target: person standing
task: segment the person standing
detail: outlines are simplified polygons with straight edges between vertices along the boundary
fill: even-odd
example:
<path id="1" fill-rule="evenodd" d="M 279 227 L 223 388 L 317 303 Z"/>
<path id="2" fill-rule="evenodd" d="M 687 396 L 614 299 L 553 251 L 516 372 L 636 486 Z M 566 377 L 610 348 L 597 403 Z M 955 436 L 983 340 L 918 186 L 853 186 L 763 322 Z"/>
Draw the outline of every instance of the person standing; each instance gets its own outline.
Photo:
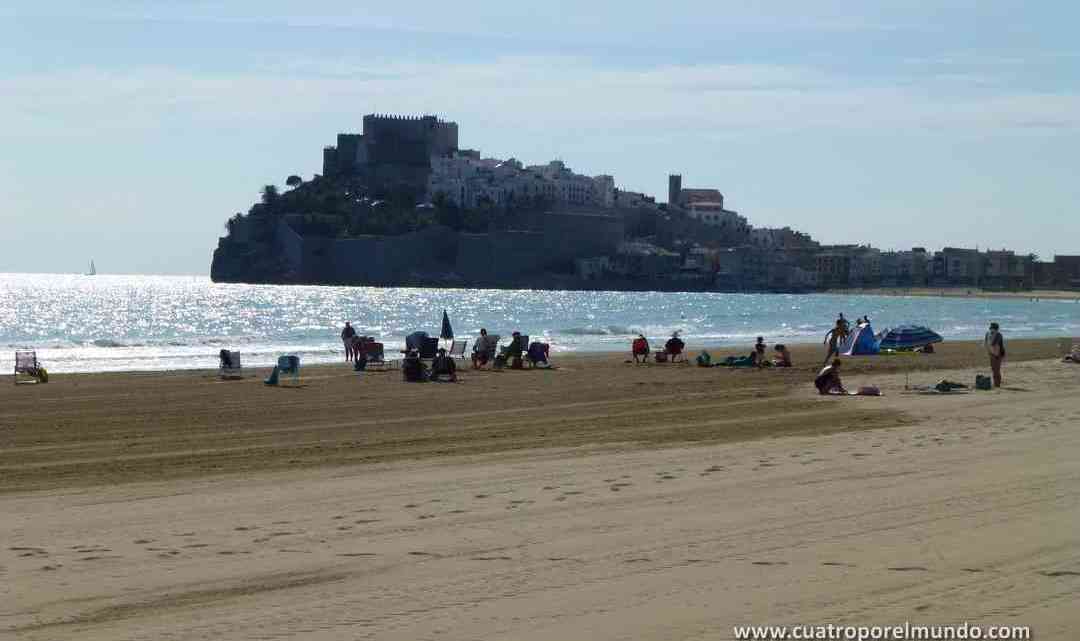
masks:
<path id="1" fill-rule="evenodd" d="M 997 322 L 992 322 L 989 326 L 989 331 L 985 334 L 984 343 L 990 359 L 990 363 L 994 387 L 1000 387 L 1002 382 L 1001 366 L 1006 354 L 1004 339 Z"/>
<path id="2" fill-rule="evenodd" d="M 827 366 L 830 358 L 840 356 L 839 345 L 842 339 L 844 333 L 842 320 L 838 319 L 835 327 L 830 330 L 825 336 L 823 344 L 827 344 L 827 353 L 822 365 Z"/>
<path id="3" fill-rule="evenodd" d="M 354 352 L 353 338 L 357 335 L 349 321 L 346 321 L 343 329 L 341 333 L 341 337 L 345 351 L 345 360 L 349 361 L 353 360 Z"/>

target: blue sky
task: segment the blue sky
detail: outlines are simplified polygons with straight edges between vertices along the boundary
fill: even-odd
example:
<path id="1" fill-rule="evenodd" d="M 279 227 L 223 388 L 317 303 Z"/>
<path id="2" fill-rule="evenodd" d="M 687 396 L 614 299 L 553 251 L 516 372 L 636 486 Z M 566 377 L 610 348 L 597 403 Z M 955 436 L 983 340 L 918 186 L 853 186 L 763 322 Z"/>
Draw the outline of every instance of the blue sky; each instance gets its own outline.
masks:
<path id="1" fill-rule="evenodd" d="M 768 2 L 413 2 L 403 3 L 323 2 L 315 9 L 280 0 L 227 2 L 30 2 L 0 6 L 0 35 L 8 55 L 0 57 L 0 219 L 3 231 L 0 271 L 81 271 L 92 256 L 102 272 L 205 274 L 226 217 L 249 208 L 263 184 L 320 171 L 321 150 L 340 131 L 358 131 L 365 112 L 434 113 L 459 122 L 461 145 L 535 164 L 558 157 L 583 174 L 611 173 L 620 187 L 666 196 L 666 175 L 678 171 L 687 186 L 715 187 L 756 226 L 793 226 L 824 242 L 870 242 L 881 248 L 1006 247 L 1043 256 L 1080 252 L 1080 144 L 1080 46 L 1075 36 L 1080 4 L 1062 2 Z"/>

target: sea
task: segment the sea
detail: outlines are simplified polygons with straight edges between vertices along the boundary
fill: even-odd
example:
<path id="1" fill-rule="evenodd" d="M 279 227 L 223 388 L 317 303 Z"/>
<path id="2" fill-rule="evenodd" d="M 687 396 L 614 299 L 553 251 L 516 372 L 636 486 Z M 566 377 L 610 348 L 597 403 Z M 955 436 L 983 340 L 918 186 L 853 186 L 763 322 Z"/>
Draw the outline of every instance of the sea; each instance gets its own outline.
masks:
<path id="1" fill-rule="evenodd" d="M 1008 338 L 1080 336 L 1080 302 L 1075 300 L 982 298 L 916 297 L 871 295 L 612 292 L 215 284 L 203 276 L 0 274 L 0 372 L 13 370 L 15 349 L 34 349 L 50 373 L 167 370 L 217 368 L 219 349 L 240 350 L 244 366 L 269 366 L 282 354 L 298 354 L 303 364 L 342 361 L 340 332 L 347 320 L 362 334 L 378 337 L 390 352 L 401 347 L 407 334 L 421 330 L 438 337 L 445 309 L 456 337 L 473 339 L 481 328 L 506 337 L 516 330 L 549 343 L 554 353 L 628 350 L 630 340 L 641 332 L 655 343 L 678 331 L 692 351 L 696 346 L 730 346 L 734 352 L 748 351 L 758 335 L 770 343 L 820 343 L 840 312 L 850 319 L 868 315 L 876 331 L 906 323 L 929 326 L 949 340 L 982 338 L 989 321 L 997 320 Z"/>

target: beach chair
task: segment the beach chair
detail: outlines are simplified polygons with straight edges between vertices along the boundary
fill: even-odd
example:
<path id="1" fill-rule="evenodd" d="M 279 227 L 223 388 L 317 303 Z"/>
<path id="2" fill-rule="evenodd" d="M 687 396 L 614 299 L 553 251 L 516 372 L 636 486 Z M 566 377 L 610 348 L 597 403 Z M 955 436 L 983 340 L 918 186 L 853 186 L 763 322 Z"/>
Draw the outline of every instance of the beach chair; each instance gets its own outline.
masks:
<path id="1" fill-rule="evenodd" d="M 419 352 L 421 360 L 430 360 L 434 359 L 437 353 L 439 339 L 434 337 L 424 337 L 420 343 Z"/>
<path id="2" fill-rule="evenodd" d="M 549 344 L 538 342 L 532 342 L 527 350 L 525 358 L 531 367 L 537 367 L 542 363 L 545 367 L 549 366 Z"/>
<path id="3" fill-rule="evenodd" d="M 453 340 L 450 349 L 447 354 L 452 358 L 464 360 L 467 358 L 465 354 L 468 340 L 459 341 Z"/>
<path id="4" fill-rule="evenodd" d="M 367 359 L 367 370 L 371 370 L 384 371 L 391 367 L 396 366 L 396 361 L 385 359 L 384 343 L 372 341 L 365 344 Z"/>
<path id="5" fill-rule="evenodd" d="M 268 385 L 279 385 L 281 376 L 291 376 L 294 385 L 299 385 L 300 379 L 300 358 L 295 355 L 284 355 L 279 357 L 277 364 L 272 371 L 270 377 L 263 382 Z"/>
<path id="6" fill-rule="evenodd" d="M 25 350 L 27 351 L 16 351 L 15 356 L 14 379 L 15 384 L 47 382 L 47 376 L 44 369 L 40 364 L 37 359 L 35 351 Z"/>
<path id="7" fill-rule="evenodd" d="M 240 352 L 222 349 L 219 354 L 220 363 L 219 366 L 219 377 L 222 379 L 238 379 L 242 378 L 242 372 Z"/>

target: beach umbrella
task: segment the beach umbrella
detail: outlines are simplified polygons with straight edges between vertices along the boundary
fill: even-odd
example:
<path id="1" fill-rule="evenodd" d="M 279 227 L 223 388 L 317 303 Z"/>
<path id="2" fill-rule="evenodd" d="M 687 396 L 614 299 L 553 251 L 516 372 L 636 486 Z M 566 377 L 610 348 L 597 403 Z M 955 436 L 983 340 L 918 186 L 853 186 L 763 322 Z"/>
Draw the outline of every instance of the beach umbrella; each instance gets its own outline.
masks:
<path id="1" fill-rule="evenodd" d="M 444 309 L 441 332 L 440 337 L 445 340 L 452 340 L 454 336 L 453 330 L 446 310 Z"/>
<path id="2" fill-rule="evenodd" d="M 886 332 L 879 344 L 879 349 L 905 350 L 912 349 L 943 341 L 942 336 L 924 326 L 907 325 L 894 328 Z"/>

